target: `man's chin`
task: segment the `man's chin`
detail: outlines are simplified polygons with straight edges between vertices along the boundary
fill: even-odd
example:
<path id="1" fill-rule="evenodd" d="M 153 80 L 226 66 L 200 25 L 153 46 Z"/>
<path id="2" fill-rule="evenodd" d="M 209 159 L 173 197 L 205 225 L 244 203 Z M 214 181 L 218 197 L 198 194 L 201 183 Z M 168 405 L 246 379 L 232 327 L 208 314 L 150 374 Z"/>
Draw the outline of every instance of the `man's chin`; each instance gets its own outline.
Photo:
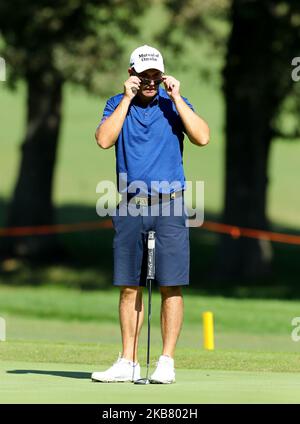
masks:
<path id="1" fill-rule="evenodd" d="M 146 97 L 152 97 L 156 95 L 157 94 L 157 90 L 155 89 L 147 89 L 142 91 L 142 95 Z"/>

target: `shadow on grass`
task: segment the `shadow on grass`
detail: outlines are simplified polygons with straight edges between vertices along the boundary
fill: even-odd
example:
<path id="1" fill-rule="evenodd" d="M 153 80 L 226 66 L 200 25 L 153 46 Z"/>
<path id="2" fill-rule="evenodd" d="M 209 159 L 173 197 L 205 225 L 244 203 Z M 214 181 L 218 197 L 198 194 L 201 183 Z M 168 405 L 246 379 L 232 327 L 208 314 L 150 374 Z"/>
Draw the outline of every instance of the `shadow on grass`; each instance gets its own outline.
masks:
<path id="1" fill-rule="evenodd" d="M 68 378 L 79 379 L 90 379 L 91 377 L 91 373 L 86 372 L 82 372 L 62 371 L 56 371 L 36 370 L 9 370 L 5 372 L 8 374 L 34 374 L 45 375 L 49 375 Z"/>
<path id="2" fill-rule="evenodd" d="M 113 265 L 113 229 L 100 229 L 95 230 L 61 234 L 57 237 L 67 255 L 52 262 L 41 263 L 9 260 L 0 266 L 0 283 L 14 285 L 40 285 L 49 284 L 88 290 L 105 289 L 112 289 Z M 291 299 L 300 298 L 300 286 L 299 282 L 300 268 L 299 254 L 300 246 L 273 243 L 273 273 L 269 276 L 260 280 L 250 281 L 220 281 L 213 277 L 218 239 L 218 235 L 199 228 L 190 228 L 191 259 L 190 278 L 190 286 L 185 290 L 210 295 L 220 295 L 228 297 L 279 298 Z M 94 207 L 79 205 L 66 205 L 56 208 L 56 223 L 74 223 L 99 220 Z M 0 199 L 0 226 L 3 226 L 6 207 L 6 202 Z M 277 227 L 272 230 L 300 235 L 299 229 Z M 218 221 L 219 217 L 206 211 L 205 217 L 207 220 Z M 0 238 L 0 247 L 6 239 Z"/>

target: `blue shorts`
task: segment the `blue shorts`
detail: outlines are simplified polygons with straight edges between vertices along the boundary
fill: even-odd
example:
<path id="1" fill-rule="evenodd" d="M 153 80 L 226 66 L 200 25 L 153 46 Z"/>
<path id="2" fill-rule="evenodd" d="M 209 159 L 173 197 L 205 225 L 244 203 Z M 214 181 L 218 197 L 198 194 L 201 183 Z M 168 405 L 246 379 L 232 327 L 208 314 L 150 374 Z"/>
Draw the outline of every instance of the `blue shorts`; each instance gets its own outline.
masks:
<path id="1" fill-rule="evenodd" d="M 189 284 L 189 264 L 190 260 L 189 247 L 189 227 L 185 225 L 187 216 L 184 207 L 184 196 L 161 202 L 156 206 L 156 216 L 151 216 L 151 206 L 140 206 L 141 211 L 139 216 L 131 216 L 130 211 L 130 205 L 126 202 L 121 201 L 116 210 L 116 215 L 112 219 L 115 232 L 113 243 L 114 259 L 114 269 L 113 284 L 116 286 L 146 286 L 147 260 L 147 233 L 151 230 L 155 231 L 156 242 L 155 247 L 155 255 L 156 267 L 155 280 L 158 285 L 163 286 L 180 286 Z M 176 202 L 180 202 L 182 213 L 178 217 L 178 208 L 176 213 L 175 208 Z M 169 216 L 162 216 L 167 214 L 168 208 L 170 211 Z M 125 214 L 127 211 L 127 216 L 119 216 Z"/>

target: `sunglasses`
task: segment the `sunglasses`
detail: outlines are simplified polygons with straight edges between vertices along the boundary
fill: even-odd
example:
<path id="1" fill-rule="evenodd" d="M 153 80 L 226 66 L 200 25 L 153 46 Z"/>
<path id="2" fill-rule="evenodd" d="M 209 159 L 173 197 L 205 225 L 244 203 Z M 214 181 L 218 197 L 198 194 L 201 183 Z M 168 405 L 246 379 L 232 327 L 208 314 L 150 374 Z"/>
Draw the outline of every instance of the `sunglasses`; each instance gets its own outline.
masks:
<path id="1" fill-rule="evenodd" d="M 145 85 L 150 85 L 153 80 L 154 84 L 154 85 L 158 85 L 163 82 L 163 79 L 162 78 L 156 79 L 151 79 L 143 77 L 136 73 L 133 74 L 138 77 L 141 81 L 142 84 Z"/>

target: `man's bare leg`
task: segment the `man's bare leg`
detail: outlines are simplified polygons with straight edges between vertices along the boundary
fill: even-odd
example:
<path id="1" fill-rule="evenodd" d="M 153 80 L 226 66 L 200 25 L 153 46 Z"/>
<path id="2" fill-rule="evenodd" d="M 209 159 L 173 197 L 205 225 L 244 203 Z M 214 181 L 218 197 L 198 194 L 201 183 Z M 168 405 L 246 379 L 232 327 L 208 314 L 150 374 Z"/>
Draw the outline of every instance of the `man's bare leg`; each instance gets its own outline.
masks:
<path id="1" fill-rule="evenodd" d="M 138 362 L 138 340 L 144 317 L 144 308 L 142 296 L 142 287 L 123 286 L 125 287 L 121 287 L 119 306 L 119 314 L 121 331 L 123 348 L 122 357 L 134 362 Z"/>
<path id="2" fill-rule="evenodd" d="M 181 330 L 183 319 L 183 314 L 184 306 L 182 293 L 181 286 L 169 286 L 167 287 L 160 287 L 161 296 L 162 300 L 161 305 L 161 328 L 163 343 L 163 350 L 162 354 L 169 356 L 173 358 L 174 356 L 176 344 Z"/>

